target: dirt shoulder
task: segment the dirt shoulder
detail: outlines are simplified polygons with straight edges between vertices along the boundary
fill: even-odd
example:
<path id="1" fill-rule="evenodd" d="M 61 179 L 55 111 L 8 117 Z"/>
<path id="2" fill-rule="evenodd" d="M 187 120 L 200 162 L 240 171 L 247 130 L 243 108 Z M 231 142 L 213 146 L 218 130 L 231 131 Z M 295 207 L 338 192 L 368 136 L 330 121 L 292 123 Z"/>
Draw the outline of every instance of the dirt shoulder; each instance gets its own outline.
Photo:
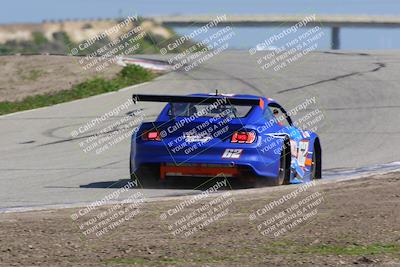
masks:
<path id="1" fill-rule="evenodd" d="M 97 72 L 94 67 L 85 71 L 78 62 L 79 58 L 75 57 L 47 55 L 35 55 L 31 56 L 0 56 L 0 102 L 22 100 L 24 97 L 38 94 L 51 93 L 71 88 L 74 85 L 85 81 L 96 76 L 109 79 L 115 76 L 122 68 L 115 64 L 106 68 L 101 72 Z"/>
<path id="2" fill-rule="evenodd" d="M 131 266 L 319 266 L 340 266 L 359 265 L 400 266 L 400 172 L 360 179 L 318 184 L 309 187 L 291 186 L 233 191 L 226 191 L 222 194 L 193 201 L 193 197 L 162 201 L 129 204 L 122 207 L 104 206 L 73 221 L 71 218 L 83 209 L 70 209 L 4 214 L 0 214 L 0 266 Z M 116 211 L 126 210 L 127 220 L 101 235 L 87 232 L 91 218 L 101 218 L 111 210 Z M 213 219 L 195 222 L 195 216 L 208 213 Z M 179 232 L 183 225 L 190 226 Z"/>

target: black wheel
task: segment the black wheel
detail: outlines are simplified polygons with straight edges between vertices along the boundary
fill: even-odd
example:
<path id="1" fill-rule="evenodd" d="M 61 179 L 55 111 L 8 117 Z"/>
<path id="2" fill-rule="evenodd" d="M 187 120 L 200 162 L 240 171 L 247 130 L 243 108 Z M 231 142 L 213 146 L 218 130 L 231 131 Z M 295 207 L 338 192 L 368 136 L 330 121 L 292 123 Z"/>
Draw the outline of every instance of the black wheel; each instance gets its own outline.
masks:
<path id="1" fill-rule="evenodd" d="M 273 179 L 269 179 L 264 177 L 258 177 L 256 180 L 256 187 L 269 186 L 277 186 L 287 184 L 289 184 L 290 180 L 290 161 L 291 157 L 290 152 L 287 152 L 286 145 L 285 147 L 282 151 L 280 157 L 280 161 L 278 177 Z M 289 148 L 290 150 L 290 145 Z"/>
<path id="2" fill-rule="evenodd" d="M 278 178 L 274 180 L 273 185 L 277 186 L 280 185 L 289 184 L 290 178 L 290 153 L 287 153 L 287 149 L 285 147 L 282 152 L 280 158 L 280 164 Z"/>
<path id="3" fill-rule="evenodd" d="M 156 188 L 162 185 L 162 184 L 159 179 L 159 168 L 160 167 L 151 165 L 149 166 L 143 166 L 139 168 L 136 172 L 131 173 L 131 180 L 138 180 L 140 185 L 145 188 Z"/>
<path id="4" fill-rule="evenodd" d="M 311 173 L 310 180 L 315 180 L 316 178 L 316 154 L 314 151 L 312 158 L 311 168 L 310 173 Z"/>
<path id="5" fill-rule="evenodd" d="M 311 172 L 310 180 L 321 179 L 321 161 L 320 148 L 316 147 L 314 150 L 314 152 L 312 158 L 311 168 L 310 172 Z"/>

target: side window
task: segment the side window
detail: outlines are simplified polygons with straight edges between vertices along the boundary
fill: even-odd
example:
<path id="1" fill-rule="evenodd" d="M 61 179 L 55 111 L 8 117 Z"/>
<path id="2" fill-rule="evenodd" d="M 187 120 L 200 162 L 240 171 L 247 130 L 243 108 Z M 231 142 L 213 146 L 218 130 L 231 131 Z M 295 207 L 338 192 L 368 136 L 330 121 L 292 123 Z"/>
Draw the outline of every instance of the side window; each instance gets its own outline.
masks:
<path id="1" fill-rule="evenodd" d="M 266 108 L 265 110 L 264 108 L 263 118 L 268 121 L 274 118 L 273 114 L 270 108 Z"/>
<path id="2" fill-rule="evenodd" d="M 285 110 L 279 105 L 275 103 L 272 103 L 268 105 L 268 106 L 275 119 L 279 125 L 284 126 L 291 126 L 292 122 L 290 118 L 287 114 Z"/>

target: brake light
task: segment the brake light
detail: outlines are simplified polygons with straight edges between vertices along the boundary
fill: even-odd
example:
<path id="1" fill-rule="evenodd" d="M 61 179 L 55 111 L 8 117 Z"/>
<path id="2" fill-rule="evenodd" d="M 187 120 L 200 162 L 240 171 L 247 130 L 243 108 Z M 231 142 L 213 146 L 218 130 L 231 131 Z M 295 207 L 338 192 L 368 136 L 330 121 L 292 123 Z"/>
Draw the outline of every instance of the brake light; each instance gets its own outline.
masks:
<path id="1" fill-rule="evenodd" d="M 237 130 L 232 136 L 231 141 L 233 143 L 247 143 L 247 144 L 255 142 L 256 136 L 255 132 L 251 131 L 247 132 L 243 131 L 238 132 Z"/>
<path id="2" fill-rule="evenodd" d="M 157 141 L 161 141 L 161 137 L 159 132 L 157 131 L 149 131 L 145 132 L 142 136 L 144 141 L 145 140 L 150 140 Z"/>

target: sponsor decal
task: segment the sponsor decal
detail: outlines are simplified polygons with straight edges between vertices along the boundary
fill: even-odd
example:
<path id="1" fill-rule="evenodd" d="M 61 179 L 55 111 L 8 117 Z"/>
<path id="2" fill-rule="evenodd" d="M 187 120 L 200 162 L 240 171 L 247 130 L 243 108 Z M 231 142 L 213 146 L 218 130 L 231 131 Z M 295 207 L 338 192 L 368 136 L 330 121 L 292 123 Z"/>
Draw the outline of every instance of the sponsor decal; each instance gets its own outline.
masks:
<path id="1" fill-rule="evenodd" d="M 191 143 L 196 142 L 205 143 L 209 142 L 212 138 L 211 136 L 207 135 L 191 134 L 193 133 L 187 132 L 183 134 L 185 135 L 184 136 L 185 140 L 187 143 Z"/>

